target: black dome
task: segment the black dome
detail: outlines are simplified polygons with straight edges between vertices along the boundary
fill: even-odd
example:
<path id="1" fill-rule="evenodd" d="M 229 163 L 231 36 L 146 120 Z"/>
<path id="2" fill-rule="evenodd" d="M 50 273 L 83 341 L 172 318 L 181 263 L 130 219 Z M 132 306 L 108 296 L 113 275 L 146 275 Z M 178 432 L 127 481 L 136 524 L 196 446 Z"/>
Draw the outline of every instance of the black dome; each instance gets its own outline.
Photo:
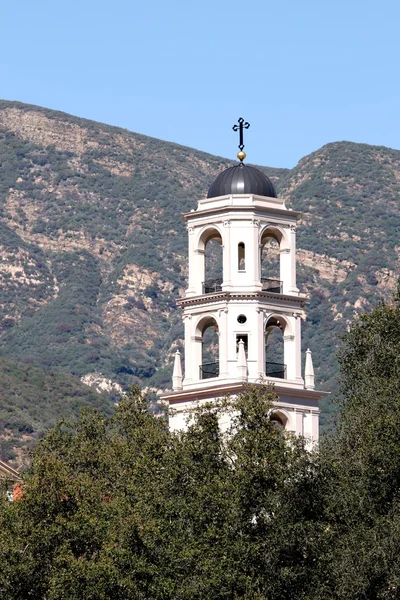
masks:
<path id="1" fill-rule="evenodd" d="M 270 179 L 259 170 L 253 167 L 241 163 L 227 169 L 218 175 L 214 182 L 210 186 L 207 197 L 210 198 L 227 195 L 236 194 L 254 194 L 262 196 L 267 196 L 276 198 L 277 196 L 274 186 Z"/>

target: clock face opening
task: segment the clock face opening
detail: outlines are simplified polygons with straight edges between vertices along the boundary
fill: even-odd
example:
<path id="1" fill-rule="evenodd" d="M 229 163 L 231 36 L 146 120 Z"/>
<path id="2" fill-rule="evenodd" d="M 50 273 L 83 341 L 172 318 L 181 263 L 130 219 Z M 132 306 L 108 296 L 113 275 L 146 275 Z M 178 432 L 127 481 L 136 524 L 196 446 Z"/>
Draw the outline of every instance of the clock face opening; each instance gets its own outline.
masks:
<path id="1" fill-rule="evenodd" d="M 237 319 L 237 320 L 239 324 L 243 324 L 246 323 L 247 319 L 248 318 L 244 315 L 239 315 Z"/>

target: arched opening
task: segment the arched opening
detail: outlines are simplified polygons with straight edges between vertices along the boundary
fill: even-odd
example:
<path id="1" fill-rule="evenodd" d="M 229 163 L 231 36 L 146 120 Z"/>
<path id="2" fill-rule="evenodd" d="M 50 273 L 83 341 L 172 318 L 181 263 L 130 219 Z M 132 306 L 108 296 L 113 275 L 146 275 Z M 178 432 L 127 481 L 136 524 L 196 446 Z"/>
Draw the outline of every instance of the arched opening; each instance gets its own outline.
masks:
<path id="1" fill-rule="evenodd" d="M 286 428 L 288 420 L 286 416 L 283 413 L 275 411 L 273 413 L 272 411 L 270 418 L 270 422 L 279 430 L 284 431 Z"/>
<path id="2" fill-rule="evenodd" d="M 271 317 L 268 321 L 265 333 L 265 372 L 267 377 L 286 379 L 286 365 L 284 362 L 284 341 L 283 337 L 286 324 L 283 320 L 278 317 Z"/>
<path id="3" fill-rule="evenodd" d="M 223 276 L 223 266 L 222 243 L 222 239 L 220 233 L 215 229 L 207 231 L 203 237 L 204 249 L 204 270 L 203 293 L 206 294 L 217 292 L 222 290 Z"/>
<path id="4" fill-rule="evenodd" d="M 211 317 L 202 324 L 201 331 L 202 349 L 201 354 L 200 379 L 207 379 L 219 376 L 219 343 L 218 326 L 214 318 Z"/>
<path id="5" fill-rule="evenodd" d="M 246 270 L 245 257 L 245 244 L 241 241 L 238 245 L 238 271 L 244 271 Z"/>
<path id="6" fill-rule="evenodd" d="M 260 258 L 261 262 L 260 268 L 262 288 L 265 291 L 276 293 L 282 293 L 282 283 L 280 275 L 280 249 L 282 238 L 282 234 L 277 228 L 267 228 L 263 233 L 261 240 L 261 254 Z"/>

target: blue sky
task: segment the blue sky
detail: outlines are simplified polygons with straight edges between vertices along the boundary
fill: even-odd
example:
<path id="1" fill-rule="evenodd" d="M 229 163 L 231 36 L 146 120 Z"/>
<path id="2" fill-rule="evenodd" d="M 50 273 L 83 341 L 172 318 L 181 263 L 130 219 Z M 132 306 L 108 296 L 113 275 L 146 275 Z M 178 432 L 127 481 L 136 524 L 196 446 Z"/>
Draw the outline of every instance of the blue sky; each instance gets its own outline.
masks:
<path id="1" fill-rule="evenodd" d="M 399 115 L 400 98 L 399 49 L 400 2 L 393 0 L 229 0 L 203 0 L 199 2 L 180 0 L 139 2 L 134 0 L 3 0 L 0 4 L 1 31 L 0 42 L 0 97 L 44 106 L 189 146 L 229 158 L 235 158 L 238 141 L 231 128 L 240 115 L 252 124 L 244 140 L 249 162 L 271 166 L 292 167 L 305 155 L 332 141 L 347 140 L 400 148 Z"/>

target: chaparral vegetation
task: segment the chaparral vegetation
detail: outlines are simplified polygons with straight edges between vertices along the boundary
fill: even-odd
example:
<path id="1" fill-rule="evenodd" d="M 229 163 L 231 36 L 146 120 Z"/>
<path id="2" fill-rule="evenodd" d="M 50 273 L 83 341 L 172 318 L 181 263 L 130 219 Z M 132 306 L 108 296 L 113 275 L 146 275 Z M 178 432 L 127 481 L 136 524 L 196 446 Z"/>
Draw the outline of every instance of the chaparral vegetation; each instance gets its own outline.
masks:
<path id="1" fill-rule="evenodd" d="M 20 467 L 34 440 L 55 423 L 54 414 L 67 417 L 72 411 L 93 402 L 111 412 L 114 398 L 99 396 L 83 383 L 103 378 L 128 389 L 134 384 L 162 389 L 170 384 L 174 351 L 183 344 L 183 325 L 176 301 L 186 287 L 187 235 L 181 214 L 193 210 L 219 172 L 234 162 L 185 147 L 47 109 L 16 102 L 0 101 L 0 379 L 3 402 L 0 408 L 0 458 Z M 293 169 L 260 168 L 270 177 L 287 206 L 303 213 L 297 236 L 298 286 L 310 299 L 302 334 L 303 352 L 311 347 L 319 388 L 337 393 L 338 364 L 332 348 L 355 314 L 371 309 L 381 297 L 387 299 L 394 289 L 399 257 L 400 151 L 382 147 L 336 141 L 303 158 Z M 59 397 L 64 379 L 70 401 L 54 409 L 51 396 Z M 321 402 L 321 428 L 325 426 L 332 408 L 330 397 Z M 272 278 L 278 264 L 272 247 L 265 257 Z M 42 397 L 38 379 L 45 380 L 46 395 Z"/>

